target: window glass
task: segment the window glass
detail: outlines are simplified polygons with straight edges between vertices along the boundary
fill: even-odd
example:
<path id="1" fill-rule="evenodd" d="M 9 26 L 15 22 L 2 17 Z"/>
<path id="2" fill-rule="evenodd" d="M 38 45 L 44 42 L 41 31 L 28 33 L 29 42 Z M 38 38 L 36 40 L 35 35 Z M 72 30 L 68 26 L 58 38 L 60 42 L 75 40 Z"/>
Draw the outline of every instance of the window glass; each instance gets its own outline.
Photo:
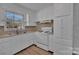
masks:
<path id="1" fill-rule="evenodd" d="M 16 13 L 10 12 L 5 12 L 5 15 L 8 21 L 9 20 L 19 21 L 23 20 L 23 16 Z"/>

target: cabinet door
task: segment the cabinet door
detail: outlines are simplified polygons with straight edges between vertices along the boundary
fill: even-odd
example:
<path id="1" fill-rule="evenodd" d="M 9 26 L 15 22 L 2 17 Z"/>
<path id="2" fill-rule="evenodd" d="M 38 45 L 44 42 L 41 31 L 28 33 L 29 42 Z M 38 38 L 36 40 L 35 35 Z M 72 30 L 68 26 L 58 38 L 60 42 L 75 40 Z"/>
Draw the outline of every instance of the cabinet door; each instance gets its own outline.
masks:
<path id="1" fill-rule="evenodd" d="M 13 37 L 12 36 L 12 40 L 9 40 L 10 44 L 9 47 L 10 49 L 12 54 L 16 53 L 21 50 L 28 47 L 29 46 L 33 44 L 32 42 L 33 42 L 30 37 L 31 37 L 31 33 L 29 34 L 24 34 Z"/>
<path id="2" fill-rule="evenodd" d="M 30 37 L 32 36 L 31 33 L 30 34 L 26 34 L 14 36 L 13 37 L 3 38 L 2 39 L 0 42 L 0 54 L 4 54 L 2 55 L 7 54 L 14 54 L 25 48 L 26 48 L 31 45 L 33 44 L 33 42 Z"/>
<path id="3" fill-rule="evenodd" d="M 36 38 L 35 41 L 37 42 L 35 42 L 37 45 L 38 46 L 41 48 L 44 48 L 42 49 L 48 50 L 48 45 L 49 41 L 48 43 L 49 40 L 48 35 L 45 33 L 41 33 L 37 32 L 36 34 Z"/>
<path id="4" fill-rule="evenodd" d="M 11 41 L 9 41 L 13 39 L 10 37 L 6 38 L 2 38 L 0 41 L 0 53 L 1 55 L 5 55 L 9 54 L 7 55 L 12 54 L 12 50 L 14 49 L 11 48 L 12 46 L 12 42 Z M 14 47 L 15 46 L 16 48 L 16 45 L 13 46 Z M 15 42 L 14 43 L 15 45 Z M 11 46 L 10 46 L 10 45 L 11 45 Z"/>
<path id="5" fill-rule="evenodd" d="M 73 4 L 67 3 L 68 4 L 59 3 L 61 4 L 56 3 L 55 5 L 54 3 L 54 15 L 57 16 L 61 16 L 71 14 L 73 11 Z"/>
<path id="6" fill-rule="evenodd" d="M 72 54 L 72 35 L 73 29 L 72 31 L 73 27 L 73 23 L 72 20 L 73 22 L 72 17 L 70 14 L 70 16 L 66 16 L 58 18 L 54 21 L 54 32 L 53 37 L 50 42 L 50 47 L 52 48 L 50 48 L 53 52 L 54 50 L 54 54 L 58 54 L 61 55 L 59 54 L 64 55 Z"/>

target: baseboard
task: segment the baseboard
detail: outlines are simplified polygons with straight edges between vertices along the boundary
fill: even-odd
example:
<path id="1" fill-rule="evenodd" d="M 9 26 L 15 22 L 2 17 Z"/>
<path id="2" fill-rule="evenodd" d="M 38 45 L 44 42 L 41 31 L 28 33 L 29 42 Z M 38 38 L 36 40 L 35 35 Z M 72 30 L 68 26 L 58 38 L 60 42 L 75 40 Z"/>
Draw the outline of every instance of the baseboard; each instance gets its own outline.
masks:
<path id="1" fill-rule="evenodd" d="M 55 53 L 49 50 L 48 52 L 52 55 Z"/>
<path id="2" fill-rule="evenodd" d="M 53 55 L 55 53 L 49 50 L 48 51 L 44 49 L 39 47 L 38 45 L 34 44 L 36 47 L 41 49 L 50 53 L 50 55 Z"/>
<path id="3" fill-rule="evenodd" d="M 79 55 L 79 53 L 75 52 L 73 52 L 72 55 Z"/>
<path id="4" fill-rule="evenodd" d="M 74 48 L 73 51 L 72 55 L 79 55 L 79 48 Z"/>

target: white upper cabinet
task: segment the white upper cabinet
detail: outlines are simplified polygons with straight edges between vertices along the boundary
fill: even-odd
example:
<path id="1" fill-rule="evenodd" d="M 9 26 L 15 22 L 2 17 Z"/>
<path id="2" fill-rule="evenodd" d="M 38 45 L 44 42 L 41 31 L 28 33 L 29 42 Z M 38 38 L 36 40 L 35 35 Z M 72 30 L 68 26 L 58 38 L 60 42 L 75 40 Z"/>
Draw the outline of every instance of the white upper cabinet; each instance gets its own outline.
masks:
<path id="1" fill-rule="evenodd" d="M 41 10 L 37 13 L 37 18 L 39 19 L 36 19 L 41 21 L 42 20 L 49 20 L 53 19 L 57 17 L 62 17 L 60 16 L 68 15 L 72 14 L 73 10 L 73 4 L 67 3 L 54 3 L 53 5 L 48 7 Z"/>
<path id="2" fill-rule="evenodd" d="M 49 20 L 53 19 L 54 13 L 54 9 L 53 5 L 51 6 L 50 6 L 46 8 L 45 7 L 42 11 L 41 9 L 37 14 L 37 18 L 39 19 L 36 19 L 40 21 L 43 20 Z"/>
<path id="3" fill-rule="evenodd" d="M 73 4 L 67 3 L 63 3 L 59 4 L 61 3 L 58 3 L 54 4 L 54 16 L 59 16 L 68 15 L 72 13 L 73 9 Z"/>

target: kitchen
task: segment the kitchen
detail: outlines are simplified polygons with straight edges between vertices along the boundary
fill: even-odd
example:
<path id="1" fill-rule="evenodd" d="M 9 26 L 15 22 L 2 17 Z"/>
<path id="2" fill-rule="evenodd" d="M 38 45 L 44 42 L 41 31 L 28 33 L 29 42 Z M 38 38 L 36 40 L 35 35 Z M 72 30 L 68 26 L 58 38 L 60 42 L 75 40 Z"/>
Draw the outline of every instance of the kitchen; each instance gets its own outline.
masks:
<path id="1" fill-rule="evenodd" d="M 72 55 L 73 51 L 73 42 L 72 44 L 73 40 L 73 9 L 74 7 L 72 6 L 76 4 L 70 3 L 65 3 L 67 4 L 63 3 L 8 3 L 10 4 L 6 3 L 2 3 L 1 5 L 0 3 L 0 55 L 14 55 L 20 51 L 26 48 L 27 48 L 32 45 L 35 45 L 42 49 L 46 50 L 46 51 L 51 53 L 51 55 Z"/>

